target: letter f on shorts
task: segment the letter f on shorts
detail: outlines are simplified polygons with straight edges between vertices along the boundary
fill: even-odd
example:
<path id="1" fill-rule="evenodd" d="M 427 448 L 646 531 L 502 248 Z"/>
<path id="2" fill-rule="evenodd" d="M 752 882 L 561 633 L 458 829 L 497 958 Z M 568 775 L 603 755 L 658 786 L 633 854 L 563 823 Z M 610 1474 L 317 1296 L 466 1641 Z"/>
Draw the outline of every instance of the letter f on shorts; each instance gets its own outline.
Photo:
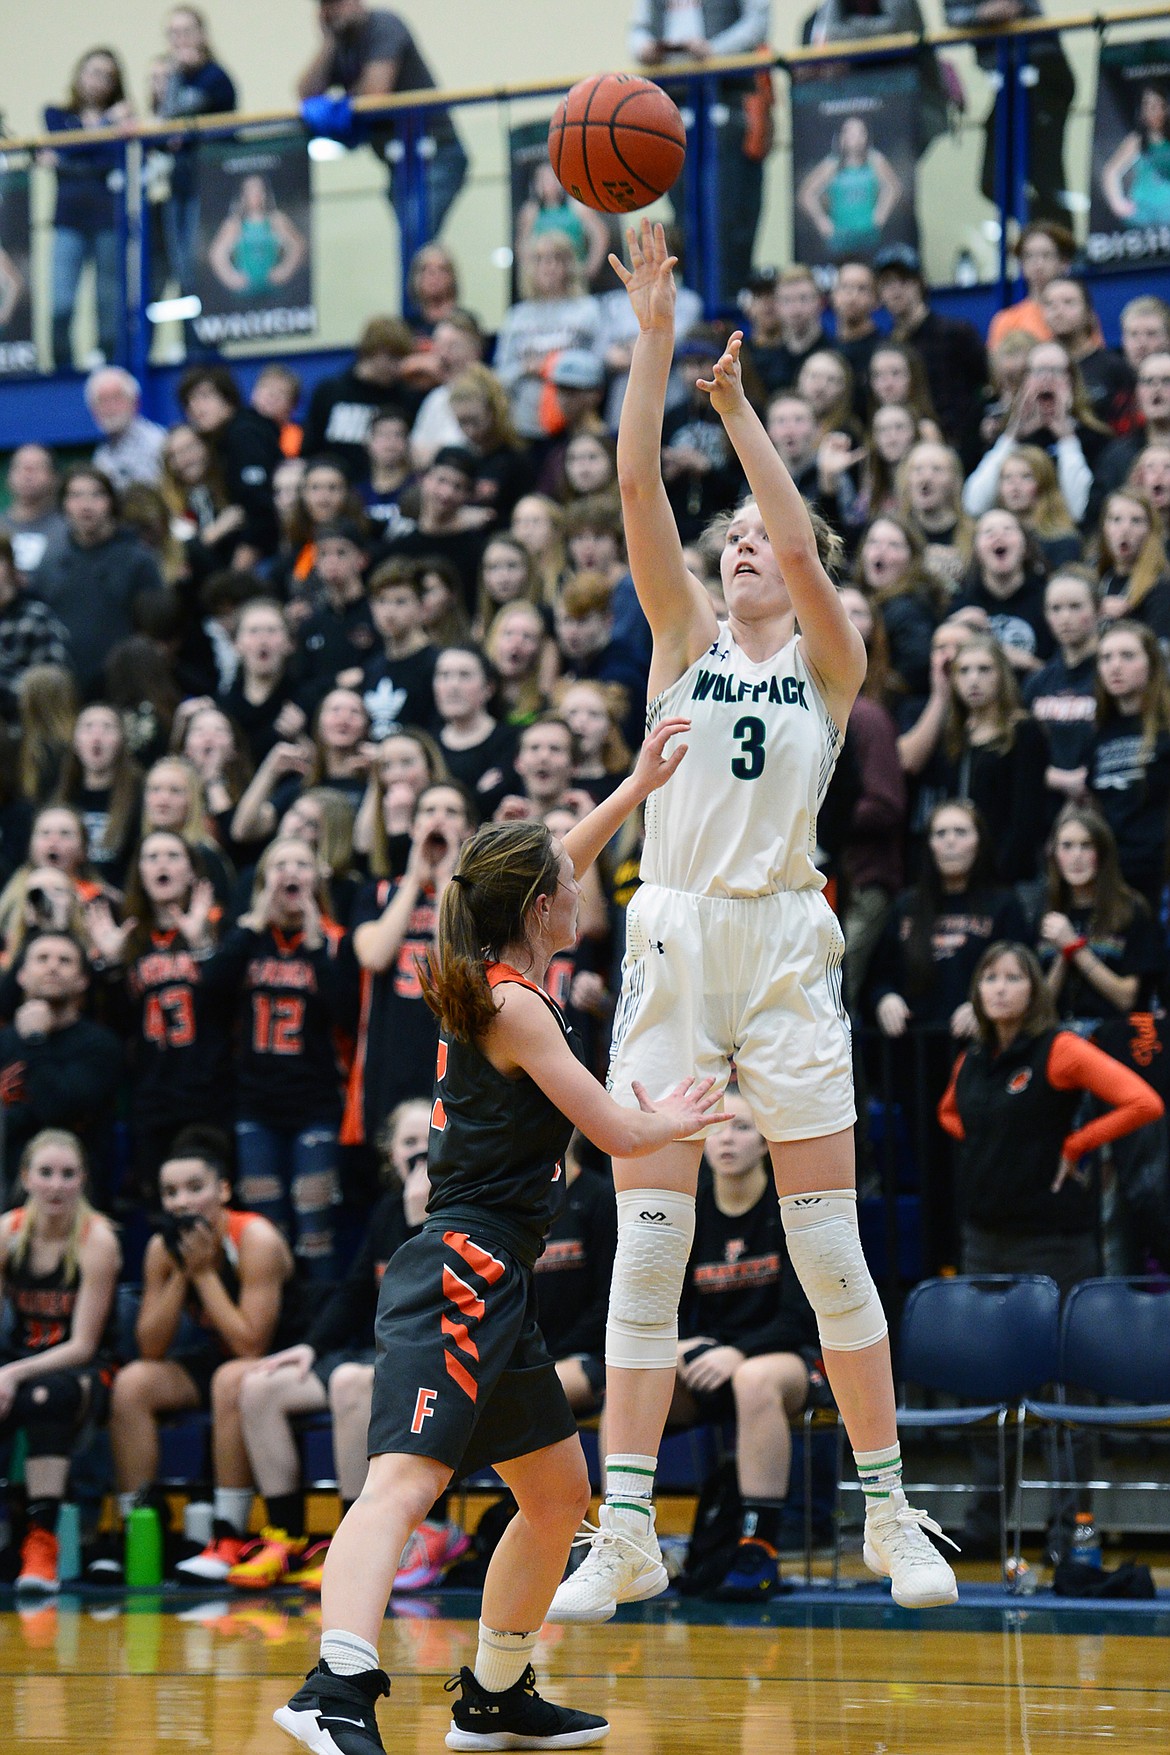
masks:
<path id="1" fill-rule="evenodd" d="M 425 1420 L 434 1416 L 434 1403 L 437 1398 L 437 1390 L 420 1387 L 417 1393 L 415 1408 L 410 1430 L 412 1434 L 417 1434 L 422 1431 Z"/>

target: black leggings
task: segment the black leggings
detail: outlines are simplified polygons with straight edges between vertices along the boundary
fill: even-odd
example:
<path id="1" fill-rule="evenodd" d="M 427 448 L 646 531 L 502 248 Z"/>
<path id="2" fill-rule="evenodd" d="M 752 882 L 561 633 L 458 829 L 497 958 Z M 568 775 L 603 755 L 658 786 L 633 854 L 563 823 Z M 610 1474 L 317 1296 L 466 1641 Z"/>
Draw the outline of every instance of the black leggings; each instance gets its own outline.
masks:
<path id="1" fill-rule="evenodd" d="M 0 1422 L 0 1438 L 11 1436 L 16 1430 L 23 1429 L 27 1437 L 28 1458 L 69 1457 L 78 1434 L 88 1418 L 104 1411 L 106 1390 L 100 1366 L 88 1365 L 47 1372 L 42 1376 L 24 1379 L 19 1385 L 8 1413 Z"/>

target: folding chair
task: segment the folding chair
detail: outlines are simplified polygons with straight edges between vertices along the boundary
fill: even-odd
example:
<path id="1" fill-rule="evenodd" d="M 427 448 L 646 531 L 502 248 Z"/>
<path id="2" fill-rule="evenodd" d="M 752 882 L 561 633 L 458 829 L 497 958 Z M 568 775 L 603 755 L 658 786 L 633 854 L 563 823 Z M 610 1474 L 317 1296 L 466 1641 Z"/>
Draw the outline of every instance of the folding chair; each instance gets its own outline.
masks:
<path id="1" fill-rule="evenodd" d="M 1025 1397 L 1018 1437 L 1020 1487 L 1106 1488 L 1110 1481 L 1024 1480 L 1022 1471 L 1024 1420 L 1064 1429 L 1147 1431 L 1170 1428 L 1170 1289 L 1164 1280 L 1138 1277 L 1101 1277 L 1080 1282 L 1068 1295 L 1063 1313 L 1057 1399 L 1050 1401 Z M 1162 1478 L 1125 1483 L 1135 1491 L 1170 1491 L 1165 1474 Z M 1014 1545 L 1019 1553 L 1022 1513 L 1017 1519 Z M 1073 1399 L 1073 1391 L 1099 1398 L 1091 1402 Z"/>
<path id="2" fill-rule="evenodd" d="M 1059 1288 L 1047 1275 L 936 1278 L 921 1282 L 911 1290 L 902 1313 L 900 1359 L 903 1390 L 898 1409 L 898 1429 L 903 1433 L 994 1427 L 997 1447 L 1001 1563 L 1006 1575 L 1007 1555 L 1006 1425 L 1010 1413 L 1029 1396 L 1056 1380 L 1059 1350 Z M 838 1437 L 838 1508 L 834 1549 L 834 1584 L 838 1580 L 841 1539 L 840 1493 L 860 1490 L 860 1483 L 842 1481 L 844 1426 Z M 958 1399 L 959 1406 L 925 1407 L 906 1404 L 904 1386 L 908 1383 Z M 907 1488 L 915 1492 L 985 1492 L 984 1486 L 916 1481 Z"/>

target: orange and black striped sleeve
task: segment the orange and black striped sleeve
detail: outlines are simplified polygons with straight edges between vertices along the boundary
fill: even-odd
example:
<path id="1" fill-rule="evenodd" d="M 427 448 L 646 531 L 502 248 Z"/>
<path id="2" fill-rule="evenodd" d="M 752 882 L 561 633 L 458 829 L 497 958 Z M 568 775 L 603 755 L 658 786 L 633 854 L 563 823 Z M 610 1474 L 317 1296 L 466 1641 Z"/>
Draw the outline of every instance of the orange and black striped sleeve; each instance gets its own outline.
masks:
<path id="1" fill-rule="evenodd" d="M 1059 1031 L 1053 1039 L 1045 1073 L 1052 1087 L 1062 1090 L 1085 1089 L 1110 1106 L 1107 1112 L 1070 1134 L 1063 1143 L 1063 1155 L 1072 1162 L 1105 1143 L 1121 1137 L 1163 1116 L 1164 1104 L 1157 1092 L 1139 1075 L 1096 1046 L 1070 1031 Z"/>

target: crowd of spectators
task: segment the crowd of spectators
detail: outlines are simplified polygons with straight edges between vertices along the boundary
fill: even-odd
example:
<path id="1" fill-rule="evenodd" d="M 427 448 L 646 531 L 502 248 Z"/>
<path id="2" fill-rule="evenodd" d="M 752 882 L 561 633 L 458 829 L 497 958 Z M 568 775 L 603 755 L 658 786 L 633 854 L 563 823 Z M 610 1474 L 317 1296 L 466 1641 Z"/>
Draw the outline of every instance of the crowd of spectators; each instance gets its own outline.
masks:
<path id="1" fill-rule="evenodd" d="M 90 461 L 67 464 L 31 440 L 9 458 L 0 538 L 0 1170 L 12 1210 L 0 1228 L 0 1281 L 18 1324 L 0 1347 L 0 1436 L 32 1420 L 29 1530 L 50 1539 L 74 1437 L 108 1404 L 119 1520 L 153 1487 L 161 1415 L 204 1406 L 215 1413 L 215 1530 L 188 1569 L 243 1584 L 319 1578 L 321 1547 L 306 1533 L 290 1418 L 332 1409 L 343 1500 L 360 1488 L 373 1302 L 381 1269 L 426 1203 L 418 1174 L 438 1031 L 417 978 L 460 847 L 480 822 L 540 816 L 560 831 L 619 783 L 642 736 L 650 641 L 625 560 L 614 438 L 631 338 L 620 311 L 583 290 L 573 237 L 541 226 L 527 244 L 520 298 L 491 337 L 444 246 L 426 245 L 410 271 L 414 316 L 372 316 L 348 366 L 303 398 L 295 372 L 272 363 L 247 395 L 225 362 L 189 364 L 167 429 L 143 417 L 133 376 L 104 366 L 85 385 L 100 442 Z M 869 650 L 869 672 L 821 818 L 818 857 L 845 929 L 847 994 L 858 1030 L 863 1153 L 870 1119 L 915 1118 L 895 1150 L 923 1205 L 922 1271 L 960 1262 L 964 1238 L 1012 1228 L 952 1161 L 955 1097 L 935 1120 L 957 1054 L 988 1031 L 974 977 L 990 945 L 1032 946 L 1052 1015 L 1154 1076 L 1167 951 L 1164 907 L 1170 798 L 1170 308 L 1146 295 L 1125 307 L 1117 349 L 1104 337 L 1066 230 L 1041 219 L 1019 241 L 1028 295 L 981 334 L 936 312 L 913 251 L 843 261 L 827 299 L 806 266 L 753 272 L 746 294 L 745 382 L 801 491 L 845 540 L 839 587 Z M 764 1201 L 759 1141 L 741 1104 L 723 1148 L 713 1151 L 680 1355 L 679 1418 L 719 1405 L 750 1426 L 739 1485 L 774 1541 L 788 1475 L 774 1435 L 812 1386 L 816 1341 Z M 542 1266 L 541 1305 L 574 1407 L 594 1412 L 602 1396 L 602 1314 L 615 1233 L 604 1166 L 575 1156 L 565 1216 Z M 725 615 L 709 522 L 743 495 L 738 467 L 693 380 L 727 336 L 684 299 L 662 451 L 663 476 L 695 571 Z M 548 983 L 603 1070 L 641 839 L 632 823 L 585 882 L 577 947 L 553 961 Z M 1111 1260 L 1138 1267 L 1150 1248 L 1170 1267 L 1164 1120 L 1131 1101 L 1139 1131 L 1113 1143 Z M 61 1289 L 55 1341 L 72 1390 L 41 1419 L 21 1298 L 37 1276 Z M 1073 1208 L 1082 1268 L 1100 1261 L 1099 1158 L 1034 1210 L 1049 1229 Z M 229 101 L 180 8 L 167 114 Z M 402 1565 L 409 1580 L 432 1582 L 466 1545 L 440 1509 Z M 723 1262 L 772 1260 L 743 1311 Z M 259 1553 L 245 1543 L 254 1488 L 281 1538 Z M 122 1281 L 143 1287 L 136 1316 L 112 1322 L 119 1251 Z M 181 254 L 186 224 L 180 199 L 168 222 Z M 53 1571 L 45 1541 L 23 1572 Z M 117 1572 L 117 1547 L 98 1550 L 97 1571 Z"/>

